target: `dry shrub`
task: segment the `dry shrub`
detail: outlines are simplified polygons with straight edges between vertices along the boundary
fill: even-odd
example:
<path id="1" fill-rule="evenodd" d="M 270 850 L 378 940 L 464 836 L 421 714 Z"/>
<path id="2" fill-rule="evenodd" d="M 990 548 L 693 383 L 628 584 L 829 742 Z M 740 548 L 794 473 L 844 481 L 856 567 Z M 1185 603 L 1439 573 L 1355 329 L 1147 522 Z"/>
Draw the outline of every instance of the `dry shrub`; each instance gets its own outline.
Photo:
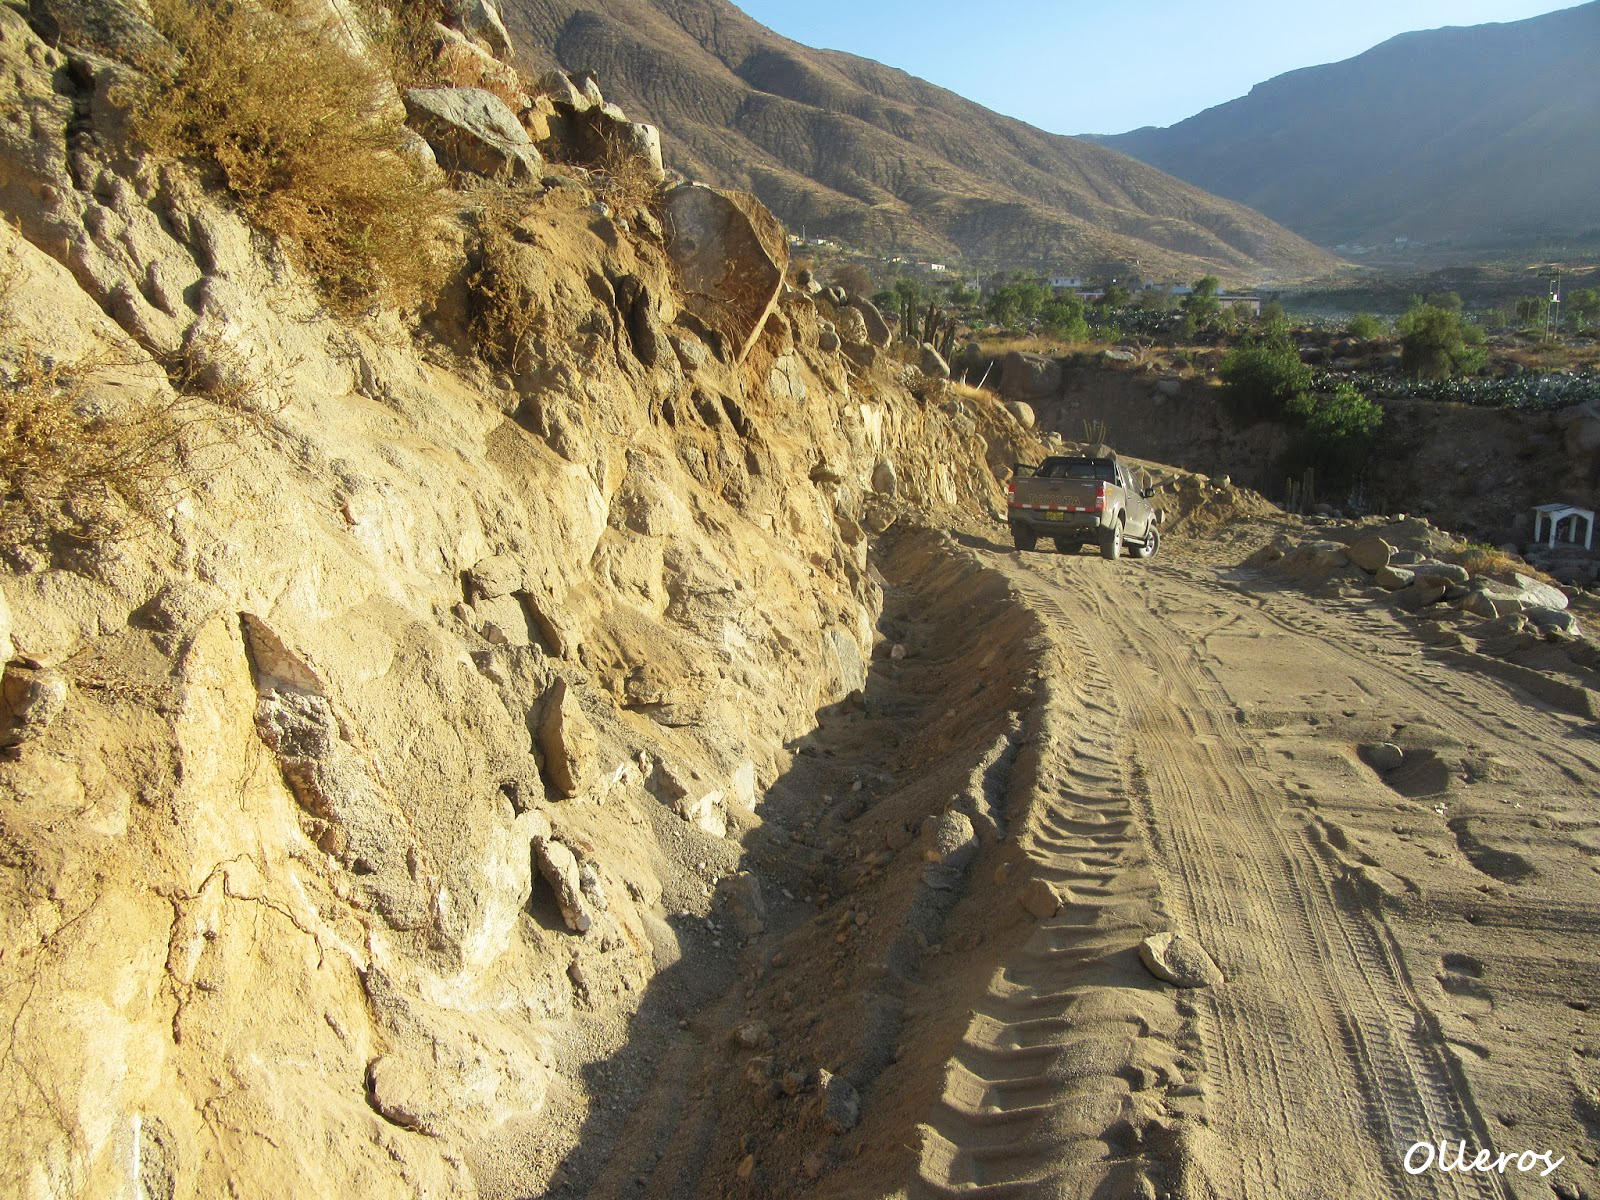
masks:
<path id="1" fill-rule="evenodd" d="M 179 396 L 205 400 L 261 428 L 266 418 L 284 409 L 288 401 L 281 395 L 273 397 L 287 379 L 291 366 L 282 368 L 277 378 L 270 378 L 245 354 L 218 332 L 191 334 L 178 349 L 155 354 L 156 361 Z"/>
<path id="2" fill-rule="evenodd" d="M 951 381 L 949 385 L 950 391 L 957 396 L 972 402 L 989 407 L 993 407 L 999 404 L 998 394 L 991 388 L 978 386 L 959 381 Z"/>
<path id="3" fill-rule="evenodd" d="M 381 303 L 405 304 L 431 294 L 441 278 L 431 227 L 444 210 L 440 196 L 418 168 L 400 153 L 406 134 L 398 113 L 380 103 L 388 84 L 370 61 L 349 51 L 334 27 L 284 0 L 249 6 L 221 0 L 151 0 L 154 22 L 174 49 L 161 61 L 141 63 L 152 83 L 132 100 L 140 135 L 161 151 L 211 164 L 252 222 L 281 237 L 337 308 L 351 314 Z"/>
<path id="4" fill-rule="evenodd" d="M 58 533 L 82 538 L 125 530 L 129 517 L 151 515 L 180 474 L 175 448 L 186 415 L 180 399 L 140 399 L 112 412 L 90 395 L 85 385 L 99 372 L 127 363 L 105 354 L 60 364 L 25 346 L 0 365 L 0 538 L 13 543 L 38 542 Z"/>
<path id="5" fill-rule="evenodd" d="M 527 210 L 529 197 L 517 189 L 492 184 L 477 190 L 479 243 L 475 263 L 466 280 L 469 298 L 471 330 L 485 360 L 504 370 L 515 372 L 522 350 L 533 341 L 540 324 L 543 309 L 537 294 L 531 289 L 522 259 L 528 248 L 517 238 L 517 225 Z"/>
<path id="6" fill-rule="evenodd" d="M 1554 584 L 1555 579 L 1518 558 L 1513 557 L 1496 548 L 1480 544 L 1474 544 L 1453 555 L 1454 561 L 1475 576 L 1485 576 L 1509 583 L 1514 572 L 1544 582 Z"/>
<path id="7" fill-rule="evenodd" d="M 655 177 L 647 160 L 636 150 L 622 146 L 616 141 L 611 141 L 593 175 L 597 196 L 619 216 L 630 219 L 652 207 L 659 192 L 659 182 Z"/>

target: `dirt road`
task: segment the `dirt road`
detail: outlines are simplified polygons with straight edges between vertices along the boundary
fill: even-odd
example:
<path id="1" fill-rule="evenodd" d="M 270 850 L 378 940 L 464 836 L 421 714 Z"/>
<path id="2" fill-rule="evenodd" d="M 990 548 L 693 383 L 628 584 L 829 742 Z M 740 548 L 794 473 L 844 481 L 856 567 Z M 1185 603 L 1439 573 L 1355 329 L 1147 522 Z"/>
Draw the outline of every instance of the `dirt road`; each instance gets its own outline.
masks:
<path id="1" fill-rule="evenodd" d="M 901 537 L 876 561 L 886 583 L 882 637 L 864 693 L 824 712 L 771 792 L 740 860 L 742 890 L 765 897 L 764 930 L 727 943 L 683 934 L 684 963 L 649 989 L 626 1048 L 585 1072 L 602 1083 L 557 1195 L 634 1196 L 1001 1197 L 1233 1200 L 1595 1196 L 1600 1127 L 1600 744 L 1593 726 L 1474 668 L 1458 650 L 1431 650 L 1408 619 L 1363 600 L 1318 600 L 1229 565 L 1248 550 L 1192 540 L 1148 562 L 1010 551 L 985 535 Z M 1142 938 L 1169 929 L 1197 940 L 1227 977 L 1217 987 L 1178 989 L 1154 979 L 1137 955 Z M 1500 1171 L 1447 1170 L 1485 1150 Z M 1404 759 L 1379 770 L 1370 750 L 1388 742 Z"/>
<path id="2" fill-rule="evenodd" d="M 1596 730 L 1484 676 L 1439 663 L 1385 610 L 1352 603 L 1342 610 L 1191 558 L 1140 563 L 986 552 L 1071 651 L 1075 708 L 1055 749 L 1062 785 L 1043 797 L 1024 837 L 1041 874 L 1066 882 L 1083 903 L 1046 922 L 998 974 L 949 1065 L 944 1094 L 925 1125 L 919 1177 L 927 1195 L 1213 1195 L 1221 1197 L 1534 1196 L 1595 1194 L 1597 964 L 1600 960 Z M 1228 981 L 1172 999 L 1152 998 L 1131 955 L 1153 912 L 1209 949 Z M 1499 1171 L 1406 1170 L 1411 1146 L 1441 1141 L 1495 1154 L 1533 1152 Z M 1358 746 L 1396 742 L 1407 764 L 1385 775 L 1364 763 Z"/>

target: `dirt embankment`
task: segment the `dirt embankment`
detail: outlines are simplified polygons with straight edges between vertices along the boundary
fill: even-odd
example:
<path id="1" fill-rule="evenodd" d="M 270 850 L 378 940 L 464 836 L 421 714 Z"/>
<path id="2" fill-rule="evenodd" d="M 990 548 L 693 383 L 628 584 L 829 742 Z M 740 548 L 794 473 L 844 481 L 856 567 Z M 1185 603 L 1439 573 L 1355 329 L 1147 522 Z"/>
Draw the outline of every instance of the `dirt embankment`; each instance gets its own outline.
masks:
<path id="1" fill-rule="evenodd" d="M 1558 501 L 1592 507 L 1600 504 L 1593 448 L 1570 419 L 1557 414 L 1528 413 L 1422 401 L 1383 400 L 1385 419 L 1362 483 L 1363 511 L 1425 513 L 1457 530 L 1489 543 L 1525 542 L 1531 534 L 1528 514 L 1534 505 Z M 1272 497 L 1282 498 L 1285 478 L 1278 472 L 1290 436 L 1284 427 L 1268 421 L 1240 428 L 1229 414 L 1214 383 L 1141 370 L 1131 366 L 1066 367 L 1060 388 L 1045 396 L 1021 397 L 1035 408 L 1041 429 L 1057 431 L 1070 440 L 1083 438 L 1085 423 L 1104 423 L 1106 439 L 1125 453 L 1231 479 Z M 1349 498 L 1322 488 L 1318 497 L 1340 507 Z"/>
<path id="2" fill-rule="evenodd" d="M 165 413 L 144 519 L 111 536 L 83 495 L 35 496 L 0 570 L 5 757 L 0 766 L 0 1125 L 8 1144 L 0 1190 L 38 1196 L 471 1196 L 483 1188 L 532 1189 L 530 1160 L 494 1156 L 501 1130 L 557 1127 L 589 1106 L 584 1066 L 608 1057 L 677 943 L 668 915 L 703 918 L 766 789 L 790 770 L 796 740 L 865 680 L 883 593 L 868 548 L 882 532 L 1000 508 L 991 462 L 1032 454 L 1030 436 L 998 406 L 954 398 L 942 384 L 839 337 L 822 302 L 783 286 L 782 234 L 753 202 L 689 190 L 724 223 L 676 254 L 648 189 L 625 213 L 594 171 L 572 165 L 507 190 L 480 180 L 452 196 L 450 283 L 426 312 L 338 319 L 309 281 L 200 176 L 131 142 L 109 89 L 118 71 L 85 50 L 49 47 L 14 8 L 0 9 L 0 102 L 27 115 L 0 128 L 1 241 L 6 395 L 94 431 L 134 413 Z M 731 240 L 763 295 L 690 293 L 686 262 Z"/>

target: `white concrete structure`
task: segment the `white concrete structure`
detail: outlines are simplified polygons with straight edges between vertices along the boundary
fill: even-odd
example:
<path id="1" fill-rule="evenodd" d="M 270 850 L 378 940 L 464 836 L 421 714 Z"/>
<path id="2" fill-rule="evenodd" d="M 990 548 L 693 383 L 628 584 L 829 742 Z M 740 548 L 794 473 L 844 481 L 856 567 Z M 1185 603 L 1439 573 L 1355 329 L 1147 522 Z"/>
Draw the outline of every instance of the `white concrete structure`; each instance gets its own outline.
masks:
<path id="1" fill-rule="evenodd" d="M 1536 544 L 1543 542 L 1553 549 L 1559 544 L 1576 545 L 1580 543 L 1579 524 L 1583 523 L 1581 542 L 1585 550 L 1593 550 L 1594 523 L 1595 511 L 1570 505 L 1556 504 L 1543 504 L 1534 507 L 1534 530 L 1533 539 Z M 1561 537 L 1563 523 L 1567 528 L 1567 536 Z"/>

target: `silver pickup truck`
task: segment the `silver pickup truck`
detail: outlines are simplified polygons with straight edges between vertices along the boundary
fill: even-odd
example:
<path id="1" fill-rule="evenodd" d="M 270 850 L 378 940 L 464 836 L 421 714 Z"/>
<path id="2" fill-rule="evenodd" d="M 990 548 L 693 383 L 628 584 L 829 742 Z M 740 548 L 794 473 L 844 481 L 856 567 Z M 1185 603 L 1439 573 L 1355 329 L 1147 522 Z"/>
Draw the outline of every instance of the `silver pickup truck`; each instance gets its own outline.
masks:
<path id="1" fill-rule="evenodd" d="M 1106 559 L 1118 559 L 1125 543 L 1135 558 L 1150 558 L 1158 548 L 1160 515 L 1149 502 L 1156 489 L 1140 487 L 1129 469 L 1114 457 L 1056 457 L 1050 457 L 1036 467 L 1016 463 L 1008 501 L 1008 521 L 1015 547 L 1021 552 L 1034 549 L 1040 536 L 1052 539 L 1058 552 L 1074 552 L 1083 545 L 1094 543 Z"/>

